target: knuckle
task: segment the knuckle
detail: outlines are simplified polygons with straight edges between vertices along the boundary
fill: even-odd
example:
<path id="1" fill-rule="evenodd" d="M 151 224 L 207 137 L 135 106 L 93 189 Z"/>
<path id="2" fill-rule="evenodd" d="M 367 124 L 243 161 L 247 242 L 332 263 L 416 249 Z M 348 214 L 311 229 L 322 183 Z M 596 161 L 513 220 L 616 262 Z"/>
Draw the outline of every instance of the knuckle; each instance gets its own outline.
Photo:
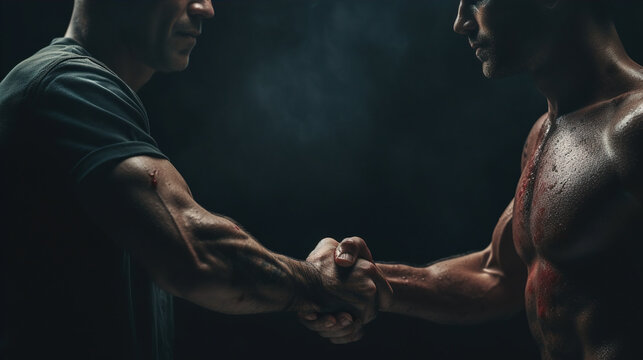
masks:
<path id="1" fill-rule="evenodd" d="M 374 297 L 377 292 L 377 287 L 375 283 L 371 281 L 368 281 L 364 286 L 362 290 L 363 290 L 363 293 L 369 297 Z"/>
<path id="2" fill-rule="evenodd" d="M 360 261 L 359 264 L 359 269 L 365 273 L 367 275 L 371 277 L 375 276 L 378 273 L 376 265 L 371 262 L 367 261 Z"/>
<path id="3" fill-rule="evenodd" d="M 356 236 L 353 236 L 343 239 L 343 241 L 341 241 L 352 245 L 353 246 L 360 246 L 365 245 L 365 241 L 360 237 Z"/>
<path id="4" fill-rule="evenodd" d="M 337 243 L 337 241 L 335 239 L 328 237 L 321 239 L 320 243 L 324 245 L 336 245 Z"/>
<path id="5" fill-rule="evenodd" d="M 365 242 L 366 241 L 362 238 L 357 236 L 353 236 L 355 237 L 352 237 L 353 241 L 357 244 L 362 245 L 366 245 Z"/>
<path id="6" fill-rule="evenodd" d="M 367 261 L 361 259 L 356 263 L 355 268 L 363 272 L 368 272 L 370 267 L 371 267 L 371 263 Z"/>
<path id="7" fill-rule="evenodd" d="M 355 249 L 356 248 L 353 242 L 349 239 L 343 239 L 340 244 L 339 242 L 338 248 L 345 252 L 353 252 Z"/>

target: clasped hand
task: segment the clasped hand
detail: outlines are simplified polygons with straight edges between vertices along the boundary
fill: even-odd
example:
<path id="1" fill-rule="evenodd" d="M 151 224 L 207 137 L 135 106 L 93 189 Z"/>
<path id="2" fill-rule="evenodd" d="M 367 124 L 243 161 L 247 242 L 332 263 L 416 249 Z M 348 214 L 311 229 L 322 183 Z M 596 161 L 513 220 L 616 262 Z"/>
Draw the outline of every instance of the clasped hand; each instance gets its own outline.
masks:
<path id="1" fill-rule="evenodd" d="M 321 336 L 329 339 L 332 343 L 339 344 L 353 342 L 359 340 L 363 335 L 362 327 L 374 319 L 378 310 L 388 307 L 392 299 L 393 291 L 380 269 L 374 262 L 371 254 L 363 239 L 357 237 L 345 238 L 341 243 L 331 238 L 322 239 L 306 260 L 321 271 L 322 285 L 333 299 L 322 307 L 319 312 L 299 312 L 299 319 L 306 327 L 316 332 Z"/>

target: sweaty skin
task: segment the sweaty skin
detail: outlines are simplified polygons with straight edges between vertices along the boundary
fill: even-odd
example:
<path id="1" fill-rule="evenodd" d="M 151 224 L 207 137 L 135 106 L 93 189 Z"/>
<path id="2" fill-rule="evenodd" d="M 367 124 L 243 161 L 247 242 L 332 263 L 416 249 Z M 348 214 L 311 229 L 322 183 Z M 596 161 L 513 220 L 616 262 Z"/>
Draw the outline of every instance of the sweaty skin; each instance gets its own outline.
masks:
<path id="1" fill-rule="evenodd" d="M 643 234 L 641 223 L 643 216 L 638 185 L 628 183 L 636 166 L 640 167 L 641 153 L 632 155 L 633 147 L 642 148 L 632 141 L 640 138 L 643 110 L 643 88 L 553 119 L 544 116 L 534 126 L 527 142 L 525 164 L 516 192 L 513 213 L 513 238 L 516 250 L 529 269 L 525 290 L 525 304 L 531 331 L 541 346 L 544 358 L 595 358 L 599 359 L 628 358 L 641 353 L 638 341 L 643 313 L 640 303 L 639 285 L 643 279 L 642 265 L 637 257 L 641 252 Z"/>
<path id="2" fill-rule="evenodd" d="M 525 144 L 522 160 L 522 173 L 513 199 L 501 216 L 493 232 L 491 244 L 484 250 L 419 268 L 400 264 L 377 263 L 394 290 L 393 302 L 382 311 L 424 318 L 436 322 L 450 324 L 468 324 L 510 315 L 524 308 L 534 337 L 540 347 L 542 359 L 643 359 L 643 351 L 637 342 L 642 332 L 638 326 L 643 320 L 640 284 L 643 279 L 643 266 L 638 259 L 643 246 L 642 166 L 643 158 L 643 92 L 641 88 L 558 117 L 545 114 L 534 125 Z M 336 264 L 350 267 L 354 258 L 362 257 L 367 248 L 363 240 L 354 238 L 342 242 L 336 251 Z M 325 327 L 332 315 L 324 315 L 315 320 L 302 319 L 303 323 L 323 336 L 332 337 L 343 331 L 343 326 Z"/>
<path id="3" fill-rule="evenodd" d="M 544 359 L 643 359 L 643 348 L 638 344 L 643 314 L 641 303 L 643 273 L 640 258 L 643 243 L 643 69 L 626 54 L 609 14 L 602 12 L 608 2 L 517 0 L 461 0 L 453 30 L 465 36 L 481 63 L 484 75 L 490 78 L 527 72 L 548 102 L 548 112 L 537 120 L 526 140 L 521 163 L 521 174 L 514 197 L 497 223 L 489 246 L 484 250 L 421 267 L 413 267 L 401 264 L 378 264 L 394 291 L 393 303 L 379 310 L 423 318 L 440 323 L 467 324 L 505 316 L 525 308 L 530 328 Z M 338 247 L 335 262 L 341 266 L 351 266 L 354 258 L 362 257 L 366 246 L 362 239 L 344 240 Z M 330 337 L 320 327 L 330 314 L 315 320 L 301 320 L 310 328 Z M 333 329 L 338 332 L 343 328 L 336 325 Z"/>

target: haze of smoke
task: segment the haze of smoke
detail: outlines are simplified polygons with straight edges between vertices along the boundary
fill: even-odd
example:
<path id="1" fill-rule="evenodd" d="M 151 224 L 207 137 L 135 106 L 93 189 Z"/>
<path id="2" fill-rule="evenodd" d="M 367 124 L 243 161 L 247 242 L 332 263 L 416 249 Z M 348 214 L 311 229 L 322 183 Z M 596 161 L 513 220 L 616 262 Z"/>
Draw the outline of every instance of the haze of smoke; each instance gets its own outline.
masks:
<path id="1" fill-rule="evenodd" d="M 370 115 L 369 96 L 374 90 L 375 86 L 368 62 L 372 60 L 365 56 L 364 52 L 385 58 L 390 66 L 396 68 L 408 47 L 408 38 L 401 25 L 402 21 L 393 2 L 371 1 L 326 1 L 309 2 L 307 11 L 301 12 L 305 19 L 296 30 L 302 32 L 299 42 L 281 52 L 276 52 L 255 67 L 246 77 L 250 100 L 276 129 L 296 136 L 299 142 L 306 143 L 327 138 L 337 129 L 342 129 L 347 121 L 359 124 L 359 128 L 367 131 Z"/>

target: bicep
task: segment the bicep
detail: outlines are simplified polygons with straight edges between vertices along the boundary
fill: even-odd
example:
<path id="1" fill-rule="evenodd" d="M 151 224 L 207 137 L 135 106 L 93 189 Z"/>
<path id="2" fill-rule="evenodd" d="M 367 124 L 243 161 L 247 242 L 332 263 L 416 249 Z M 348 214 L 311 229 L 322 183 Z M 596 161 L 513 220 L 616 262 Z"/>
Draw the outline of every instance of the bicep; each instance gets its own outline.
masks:
<path id="1" fill-rule="evenodd" d="M 485 271 L 498 274 L 512 282 L 521 283 L 525 282 L 526 270 L 525 265 L 519 256 L 515 247 L 512 228 L 514 199 L 512 200 L 500 217 L 493 231 L 491 242 L 485 251 L 486 253 L 486 260 L 484 266 Z"/>
<path id="2" fill-rule="evenodd" d="M 453 294 L 446 299 L 451 302 L 460 302 L 459 308 L 469 308 L 474 303 L 482 310 L 471 313 L 470 321 L 478 321 L 495 318 L 513 313 L 524 306 L 524 293 L 526 278 L 526 268 L 515 251 L 511 229 L 513 206 L 513 200 L 500 217 L 493 233 L 491 243 L 483 250 L 437 263 L 427 268 L 429 272 L 429 278 L 436 279 L 437 294 Z"/>
<path id="3" fill-rule="evenodd" d="M 526 268 L 524 263 L 519 256 L 514 245 L 512 232 L 513 200 L 512 200 L 500 217 L 493 231 L 491 241 L 487 247 L 483 250 L 445 260 L 429 265 L 428 268 L 438 271 L 444 270 L 451 271 L 454 269 L 485 279 L 494 284 L 501 283 L 503 288 L 512 289 L 517 289 L 524 288 L 524 284 L 526 280 Z"/>

